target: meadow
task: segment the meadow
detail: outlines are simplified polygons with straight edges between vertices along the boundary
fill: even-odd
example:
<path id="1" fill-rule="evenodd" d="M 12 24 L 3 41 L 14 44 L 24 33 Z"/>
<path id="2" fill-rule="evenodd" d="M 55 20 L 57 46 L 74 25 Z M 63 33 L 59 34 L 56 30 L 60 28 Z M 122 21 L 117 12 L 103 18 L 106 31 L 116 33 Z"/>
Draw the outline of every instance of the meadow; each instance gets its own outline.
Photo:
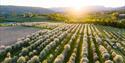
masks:
<path id="1" fill-rule="evenodd" d="M 32 17 L 27 17 L 23 18 L 25 17 L 14 16 L 11 16 L 7 17 L 5 20 L 4 18 L 4 22 L 39 22 L 44 21 L 42 22 L 47 21 L 48 21 L 46 17 L 42 16 Z"/>

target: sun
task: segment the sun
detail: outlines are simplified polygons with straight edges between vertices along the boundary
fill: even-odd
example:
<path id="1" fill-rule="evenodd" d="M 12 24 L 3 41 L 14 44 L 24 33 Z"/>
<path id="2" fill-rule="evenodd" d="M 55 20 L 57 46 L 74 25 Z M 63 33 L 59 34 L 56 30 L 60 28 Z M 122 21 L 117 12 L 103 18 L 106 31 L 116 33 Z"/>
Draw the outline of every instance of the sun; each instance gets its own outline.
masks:
<path id="1" fill-rule="evenodd" d="M 74 2 L 69 5 L 71 5 L 70 8 L 72 8 L 67 10 L 69 10 L 68 13 L 69 13 L 76 16 L 80 16 L 84 15 L 82 14 L 86 12 L 86 2 L 83 1 L 85 0 L 79 0 L 77 1 L 72 1 Z"/>
<path id="2" fill-rule="evenodd" d="M 72 14 L 79 16 L 83 13 L 84 9 L 84 7 L 82 5 L 78 4 L 79 5 L 74 5 L 71 11 L 72 11 Z"/>
<path id="3" fill-rule="evenodd" d="M 76 0 L 78 1 L 73 1 L 73 4 L 72 2 L 71 6 L 74 10 L 73 11 L 79 12 L 83 11 L 85 6 L 86 6 L 86 2 L 85 4 L 84 0 Z"/>
<path id="4" fill-rule="evenodd" d="M 75 10 L 79 11 L 83 9 L 83 6 L 79 4 L 78 5 L 74 5 L 74 10 Z"/>

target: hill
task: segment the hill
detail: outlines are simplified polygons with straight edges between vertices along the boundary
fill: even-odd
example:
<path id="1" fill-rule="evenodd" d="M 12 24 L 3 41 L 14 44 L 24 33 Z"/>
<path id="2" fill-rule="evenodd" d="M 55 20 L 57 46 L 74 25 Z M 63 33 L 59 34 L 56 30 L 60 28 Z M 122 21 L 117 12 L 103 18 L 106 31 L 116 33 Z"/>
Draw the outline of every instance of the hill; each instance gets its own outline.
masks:
<path id="1" fill-rule="evenodd" d="M 29 12 L 41 14 L 51 13 L 55 12 L 51 10 L 46 8 L 36 7 L 31 7 L 17 6 L 8 6 L 0 5 L 0 14 L 6 14 L 15 13 L 20 14 Z"/>
<path id="2" fill-rule="evenodd" d="M 98 6 L 86 6 L 82 8 L 85 9 L 82 11 L 86 11 L 85 10 L 90 12 L 95 12 L 104 11 L 108 11 L 119 10 L 117 11 L 121 10 L 125 10 L 125 6 L 121 7 L 114 8 L 110 7 Z M 60 7 L 62 8 L 58 7 L 56 8 L 49 8 L 52 10 L 58 12 L 63 12 L 67 11 L 68 8 L 68 10 L 72 8 L 64 7 Z"/>

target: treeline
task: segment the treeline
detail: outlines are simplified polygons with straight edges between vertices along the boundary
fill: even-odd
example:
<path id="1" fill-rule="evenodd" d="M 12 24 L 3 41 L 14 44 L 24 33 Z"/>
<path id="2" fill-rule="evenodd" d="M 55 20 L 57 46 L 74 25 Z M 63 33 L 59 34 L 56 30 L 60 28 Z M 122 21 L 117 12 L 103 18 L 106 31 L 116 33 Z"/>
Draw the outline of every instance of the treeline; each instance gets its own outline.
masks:
<path id="1" fill-rule="evenodd" d="M 119 11 L 106 11 L 104 12 L 95 12 L 89 13 L 86 15 L 82 15 L 79 17 L 75 15 L 71 15 L 64 13 L 57 13 L 43 14 L 37 14 L 29 12 L 28 13 L 20 14 L 12 13 L 12 14 L 8 16 L 9 15 L 1 16 L 0 14 L 0 22 L 7 21 L 7 20 L 12 21 L 18 21 L 16 22 L 20 21 L 22 22 L 25 21 L 30 21 L 28 22 L 32 21 L 30 22 L 35 21 L 44 21 L 42 20 L 47 21 L 54 21 L 58 22 L 73 23 L 91 23 L 105 25 L 112 26 L 116 27 L 125 28 L 125 16 L 121 17 L 118 15 L 123 14 L 125 14 L 125 12 L 121 11 L 117 12 Z M 10 17 L 9 19 L 7 18 Z"/>
<path id="2" fill-rule="evenodd" d="M 71 15 L 57 13 L 49 14 L 47 15 L 48 19 L 58 21 L 62 21 L 68 23 L 91 23 L 105 25 L 112 26 L 116 27 L 125 28 L 125 19 L 122 18 L 122 20 L 119 16 L 120 13 L 119 13 L 115 11 L 113 12 L 102 12 L 90 13 L 82 17 L 79 17 L 81 18 Z"/>
<path id="3" fill-rule="evenodd" d="M 2 15 L 0 13 L 0 22 L 39 22 L 48 21 L 47 17 L 45 16 L 47 15 L 41 14 L 37 14 L 29 12 L 21 14 L 18 14 L 14 13 Z"/>
<path id="4" fill-rule="evenodd" d="M 45 15 L 47 16 L 49 20 L 58 21 L 67 22 L 71 20 L 68 15 L 63 14 L 59 13 L 51 13 L 53 14 L 49 14 Z"/>
<path id="5" fill-rule="evenodd" d="M 91 14 L 84 18 L 81 19 L 85 21 L 83 22 L 90 23 L 98 24 L 111 26 L 123 28 L 125 27 L 125 19 L 122 19 L 119 17 L 119 13 L 117 12 L 114 12 L 110 13 L 99 13 Z"/>

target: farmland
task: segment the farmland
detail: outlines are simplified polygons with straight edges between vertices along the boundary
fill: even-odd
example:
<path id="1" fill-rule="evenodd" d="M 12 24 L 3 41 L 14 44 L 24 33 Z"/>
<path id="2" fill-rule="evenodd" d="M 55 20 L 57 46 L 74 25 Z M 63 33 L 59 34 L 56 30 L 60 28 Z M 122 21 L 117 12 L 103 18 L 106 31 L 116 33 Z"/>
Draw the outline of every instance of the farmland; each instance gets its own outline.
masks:
<path id="1" fill-rule="evenodd" d="M 10 16 L 8 17 L 3 21 L 6 22 L 40 22 L 42 19 L 43 22 L 47 21 L 47 18 L 43 16 L 31 17 L 25 17 L 27 18 L 19 17 L 14 17 Z"/>
<path id="2" fill-rule="evenodd" d="M 0 27 L 0 48 L 3 44 L 3 46 L 8 46 L 15 43 L 17 39 L 22 38 L 20 37 L 24 38 L 23 37 L 28 35 L 29 34 L 33 33 L 41 29 L 33 28 L 26 27 L 20 26 L 14 26 L 12 27 Z"/>
<path id="3" fill-rule="evenodd" d="M 5 63 L 125 63 L 125 31 L 124 27 L 123 29 L 107 26 L 98 25 L 92 24 L 71 24 L 62 23 L 58 24 L 53 24 L 53 26 L 46 24 L 45 26 L 44 24 L 40 25 L 40 24 L 35 26 L 35 27 L 39 27 L 51 29 L 52 30 L 44 30 L 36 31 L 36 32 L 29 35 L 24 38 L 19 40 L 12 45 L 5 48 L 5 50 L 1 51 L 0 54 L 0 62 Z"/>

